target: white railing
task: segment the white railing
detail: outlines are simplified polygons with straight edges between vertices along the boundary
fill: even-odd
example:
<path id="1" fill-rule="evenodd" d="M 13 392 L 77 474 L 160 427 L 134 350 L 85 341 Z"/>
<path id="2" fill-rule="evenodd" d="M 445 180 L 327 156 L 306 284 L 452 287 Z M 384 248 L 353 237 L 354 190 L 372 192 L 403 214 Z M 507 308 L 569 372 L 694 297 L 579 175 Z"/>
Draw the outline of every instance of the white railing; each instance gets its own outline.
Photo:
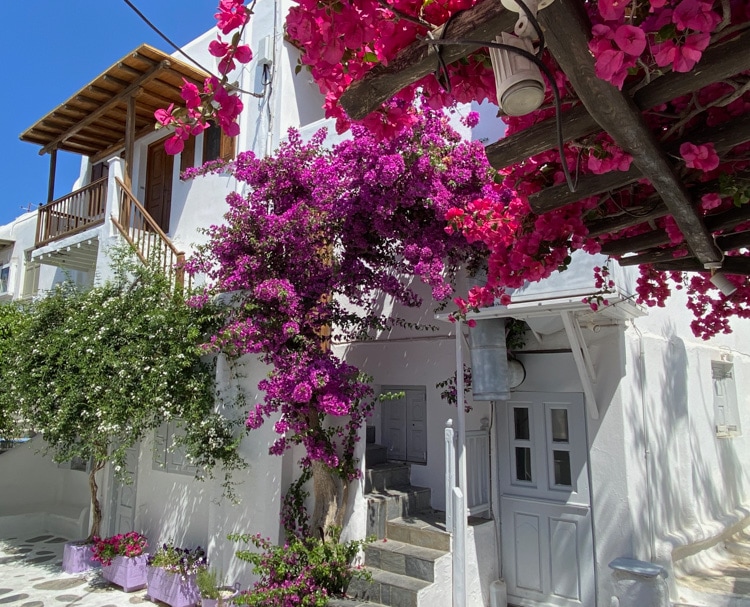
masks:
<path id="1" fill-rule="evenodd" d="M 490 484 L 491 475 L 490 464 L 490 437 L 489 430 L 466 431 L 467 477 L 467 505 L 470 515 L 474 516 L 482 514 L 489 514 L 491 507 L 490 497 L 491 493 Z"/>
<path id="2" fill-rule="evenodd" d="M 453 488 L 457 485 L 456 472 L 456 460 L 455 437 L 453 427 L 453 420 L 449 419 L 446 424 L 445 433 L 445 487 L 446 497 L 445 501 L 446 513 L 446 529 L 449 533 L 453 533 L 454 526 L 453 507 Z"/>
<path id="3" fill-rule="evenodd" d="M 466 432 L 467 482 L 467 492 L 466 501 L 469 515 L 473 516 L 485 514 L 489 514 L 491 510 L 491 499 L 490 438 L 489 429 Z M 446 526 L 449 531 L 453 528 L 454 515 L 453 506 L 453 488 L 457 487 L 456 470 L 456 458 L 455 435 L 452 420 L 448 420 L 445 430 L 445 454 Z"/>

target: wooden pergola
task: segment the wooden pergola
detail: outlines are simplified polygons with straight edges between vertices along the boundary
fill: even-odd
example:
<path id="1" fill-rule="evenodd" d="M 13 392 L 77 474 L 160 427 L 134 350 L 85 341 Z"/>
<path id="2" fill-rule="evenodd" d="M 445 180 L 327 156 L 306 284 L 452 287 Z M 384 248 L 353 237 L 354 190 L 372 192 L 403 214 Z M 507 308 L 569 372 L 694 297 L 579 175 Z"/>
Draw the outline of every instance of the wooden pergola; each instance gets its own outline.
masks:
<path id="1" fill-rule="evenodd" d="M 173 103 L 178 106 L 185 104 L 179 93 L 185 80 L 200 85 L 208 75 L 204 71 L 164 53 L 144 43 L 121 59 L 59 106 L 42 118 L 20 135 L 20 140 L 41 145 L 40 155 L 51 153 L 48 203 L 53 199 L 56 158 L 57 151 L 62 150 L 90 157 L 93 164 L 124 151 L 126 180 L 131 180 L 134 141 L 154 131 L 154 112 Z"/>
<path id="2" fill-rule="evenodd" d="M 530 196 L 529 204 L 538 215 L 595 195 L 604 199 L 646 177 L 656 192 L 646 207 L 610 212 L 586 222 L 591 238 L 648 222 L 650 228 L 640 235 L 603 243 L 602 253 L 621 257 L 621 265 L 650 264 L 656 269 L 702 272 L 720 268 L 729 273 L 750 275 L 750 259 L 743 255 L 724 257 L 724 253 L 750 247 L 750 231 L 732 232 L 738 226 L 750 220 L 750 204 L 721 213 L 702 216 L 696 203 L 705 192 L 717 191 L 717 184 L 693 181 L 682 176 L 673 158 L 683 140 L 696 144 L 712 141 L 720 158 L 737 145 L 750 141 L 750 115 L 745 115 L 709 130 L 685 132 L 682 139 L 662 144 L 644 121 L 643 111 L 750 69 L 750 31 L 745 30 L 723 43 L 709 47 L 696 67 L 688 73 L 666 73 L 635 91 L 619 90 L 596 76 L 594 59 L 588 49 L 591 27 L 581 0 L 557 0 L 537 14 L 550 52 L 565 73 L 581 102 L 561 115 L 563 136 L 566 142 L 606 130 L 618 146 L 634 157 L 629 171 L 581 176 L 574 193 L 565 184 L 548 187 Z M 419 40 L 401 51 L 387 66 L 378 65 L 345 92 L 340 102 L 351 119 L 361 119 L 406 86 L 435 71 L 437 62 L 435 49 Z M 502 31 L 512 32 L 518 14 L 506 10 L 499 0 L 484 0 L 471 9 L 455 15 L 444 32 L 442 27 L 433 32 L 434 38 L 492 40 Z M 554 117 L 486 147 L 489 162 L 498 169 L 520 162 L 531 156 L 556 147 L 556 126 Z M 688 250 L 676 255 L 681 245 L 671 246 L 668 234 L 653 223 L 655 219 L 671 215 L 684 236 Z M 481 47 L 445 46 L 442 51 L 444 62 L 452 63 Z M 717 229 L 731 233 L 714 238 Z"/>

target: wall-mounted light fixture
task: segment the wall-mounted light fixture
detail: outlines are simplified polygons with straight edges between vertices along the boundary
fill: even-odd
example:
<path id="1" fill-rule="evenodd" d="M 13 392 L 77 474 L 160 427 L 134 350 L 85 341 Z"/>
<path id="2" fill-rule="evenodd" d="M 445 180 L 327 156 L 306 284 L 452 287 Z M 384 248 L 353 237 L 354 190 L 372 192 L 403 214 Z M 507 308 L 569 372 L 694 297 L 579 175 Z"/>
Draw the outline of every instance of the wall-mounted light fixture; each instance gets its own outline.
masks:
<path id="1" fill-rule="evenodd" d="M 506 115 L 515 116 L 525 115 L 538 109 L 544 100 L 545 86 L 539 68 L 531 61 L 522 55 L 513 53 L 505 49 L 490 48 L 489 51 L 494 74 L 498 105 Z M 524 50 L 530 53 L 535 52 L 530 38 L 520 38 L 512 34 L 504 32 L 496 38 L 496 42 Z"/>
<path id="2" fill-rule="evenodd" d="M 495 77 L 498 105 L 506 115 L 518 116 L 527 114 L 537 109 L 544 100 L 545 85 L 538 67 L 530 60 L 521 54 L 505 49 L 490 48 L 490 56 Z M 504 32 L 494 40 L 504 45 L 515 47 L 531 54 L 535 52 L 532 41 L 537 37 L 537 29 L 534 23 L 537 11 L 549 5 L 554 0 L 522 0 L 524 7 L 516 0 L 500 0 L 507 10 L 519 13 L 519 17 L 514 28 L 514 35 Z"/>
<path id="3" fill-rule="evenodd" d="M 732 295 L 737 290 L 737 286 L 728 280 L 724 272 L 720 271 L 712 271 L 710 281 L 714 286 L 718 288 L 723 295 L 728 296 Z"/>

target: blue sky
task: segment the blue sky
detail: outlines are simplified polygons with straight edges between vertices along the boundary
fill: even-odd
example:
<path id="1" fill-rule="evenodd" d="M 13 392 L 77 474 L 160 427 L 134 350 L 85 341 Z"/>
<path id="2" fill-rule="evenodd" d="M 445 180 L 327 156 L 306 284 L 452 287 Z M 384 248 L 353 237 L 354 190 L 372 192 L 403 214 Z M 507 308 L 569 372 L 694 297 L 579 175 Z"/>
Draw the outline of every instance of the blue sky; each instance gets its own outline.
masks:
<path id="1" fill-rule="evenodd" d="M 4 99 L 5 115 L 0 122 L 0 140 L 2 147 L 0 166 L 0 225 L 46 201 L 49 170 L 49 156 L 38 156 L 39 146 L 19 141 L 18 135 L 144 41 L 170 54 L 173 50 L 160 38 L 121 0 L 36 0 L 14 2 L 0 22 L 0 56 L 5 67 L 3 77 L 6 88 Z M 183 45 L 212 27 L 215 22 L 213 16 L 219 0 L 132 0 L 133 4 L 178 45 Z M 59 153 L 55 198 L 69 192 L 80 166 L 80 156 Z"/>

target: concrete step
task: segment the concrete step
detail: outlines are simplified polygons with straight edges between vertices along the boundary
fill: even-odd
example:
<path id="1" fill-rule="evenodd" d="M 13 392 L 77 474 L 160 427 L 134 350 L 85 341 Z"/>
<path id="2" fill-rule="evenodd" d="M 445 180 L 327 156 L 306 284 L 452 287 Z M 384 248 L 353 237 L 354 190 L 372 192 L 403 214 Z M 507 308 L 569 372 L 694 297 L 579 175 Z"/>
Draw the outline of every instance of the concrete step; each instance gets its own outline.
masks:
<path id="1" fill-rule="evenodd" d="M 394 540 L 420 547 L 446 552 L 450 551 L 450 535 L 446 532 L 445 525 L 444 513 L 432 510 L 426 510 L 413 515 L 397 518 L 386 522 L 386 533 L 385 537 L 389 540 Z"/>
<path id="2" fill-rule="evenodd" d="M 387 463 L 387 447 L 373 443 L 367 443 L 365 453 L 365 464 L 368 469 L 378 465 Z"/>
<path id="3" fill-rule="evenodd" d="M 365 493 L 369 493 L 372 491 L 384 491 L 398 487 L 409 485 L 410 481 L 410 468 L 407 464 L 401 463 L 386 463 L 388 462 L 367 467 L 365 473 Z"/>
<path id="4" fill-rule="evenodd" d="M 418 596 L 421 590 L 429 586 L 430 582 L 372 567 L 366 567 L 373 577 L 371 582 L 357 578 L 352 581 L 348 589 L 347 594 L 352 597 L 394 607 L 418 607 Z"/>
<path id="5" fill-rule="evenodd" d="M 383 539 L 365 546 L 365 565 L 394 573 L 408 576 L 429 582 L 433 582 L 435 578 L 435 561 L 447 553 L 443 551 L 413 545 L 394 540 Z"/>
<path id="6" fill-rule="evenodd" d="M 383 605 L 379 603 L 375 603 L 365 600 L 356 599 L 348 598 L 333 598 L 327 602 L 328 607 L 380 607 Z"/>
<path id="7" fill-rule="evenodd" d="M 429 508 L 431 504 L 431 492 L 429 488 L 417 487 L 407 485 L 397 488 L 376 492 L 371 492 L 366 495 L 368 505 L 367 534 L 374 535 L 379 539 L 385 537 L 387 520 L 412 515 Z"/>

